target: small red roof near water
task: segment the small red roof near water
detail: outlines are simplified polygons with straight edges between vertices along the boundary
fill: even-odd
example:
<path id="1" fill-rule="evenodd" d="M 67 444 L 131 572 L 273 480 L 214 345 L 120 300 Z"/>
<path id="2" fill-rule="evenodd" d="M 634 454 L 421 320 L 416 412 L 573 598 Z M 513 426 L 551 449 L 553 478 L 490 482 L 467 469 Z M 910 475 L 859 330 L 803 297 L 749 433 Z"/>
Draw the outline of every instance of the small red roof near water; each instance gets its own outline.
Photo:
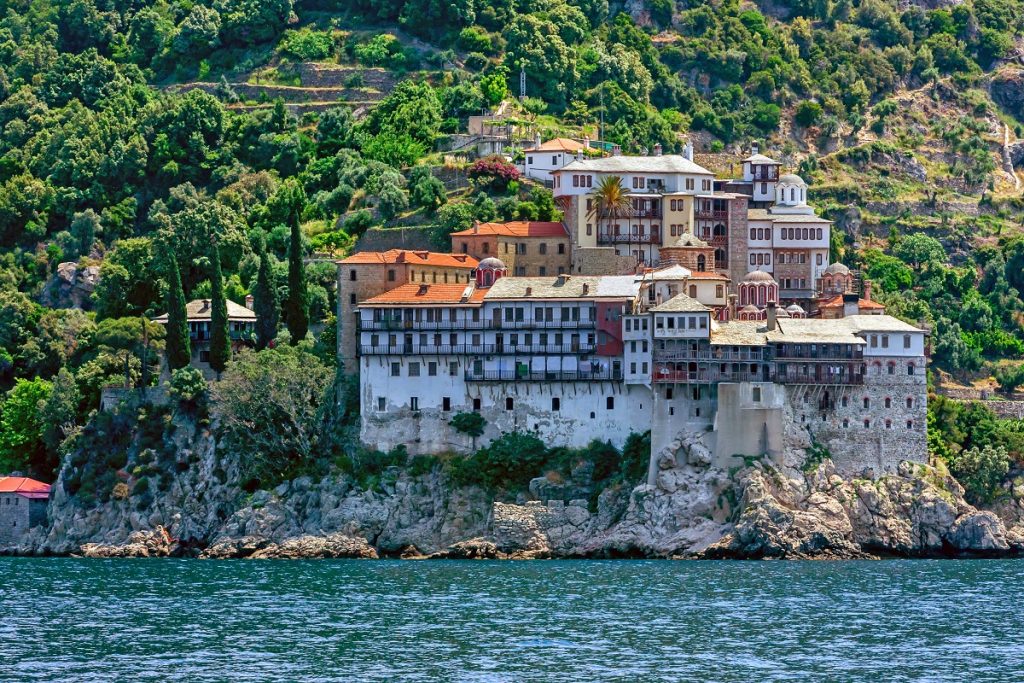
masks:
<path id="1" fill-rule="evenodd" d="M 26 477 L 0 477 L 0 493 L 15 493 L 21 496 L 32 499 L 48 499 L 52 486 Z"/>

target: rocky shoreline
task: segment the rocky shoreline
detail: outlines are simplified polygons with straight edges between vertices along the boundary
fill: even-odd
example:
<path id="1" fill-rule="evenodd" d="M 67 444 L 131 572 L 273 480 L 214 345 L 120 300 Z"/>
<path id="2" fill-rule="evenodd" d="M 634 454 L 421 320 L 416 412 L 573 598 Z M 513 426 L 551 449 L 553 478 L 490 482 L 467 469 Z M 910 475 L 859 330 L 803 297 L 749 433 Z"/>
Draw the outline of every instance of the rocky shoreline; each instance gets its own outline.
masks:
<path id="1" fill-rule="evenodd" d="M 51 509 L 52 524 L 18 547 L 1 549 L 5 555 L 69 555 L 94 558 L 195 557 L 206 559 L 330 559 L 335 558 L 480 559 L 633 558 L 718 559 L 861 559 L 887 557 L 1009 557 L 1024 553 L 1024 497 L 1015 496 L 991 510 L 978 510 L 964 500 L 962 488 L 951 476 L 929 466 L 904 462 L 897 473 L 873 479 L 843 479 L 827 460 L 807 475 L 795 470 L 787 474 L 758 462 L 733 475 L 700 467 L 678 466 L 662 470 L 655 485 L 610 488 L 599 493 L 595 509 L 583 498 L 564 500 L 552 496 L 573 490 L 573 485 L 546 491 L 540 477 L 530 489 L 549 497 L 540 500 L 490 501 L 480 488 L 451 489 L 440 471 L 415 477 L 403 472 L 377 490 L 361 490 L 346 476 L 327 477 L 317 483 L 306 476 L 245 498 L 232 514 L 224 515 L 223 502 L 210 494 L 227 496 L 229 492 L 190 488 L 187 481 L 146 519 L 124 510 L 122 502 L 110 501 L 104 509 L 82 510 L 58 494 Z M 219 513 L 175 502 L 178 497 L 217 504 Z"/>

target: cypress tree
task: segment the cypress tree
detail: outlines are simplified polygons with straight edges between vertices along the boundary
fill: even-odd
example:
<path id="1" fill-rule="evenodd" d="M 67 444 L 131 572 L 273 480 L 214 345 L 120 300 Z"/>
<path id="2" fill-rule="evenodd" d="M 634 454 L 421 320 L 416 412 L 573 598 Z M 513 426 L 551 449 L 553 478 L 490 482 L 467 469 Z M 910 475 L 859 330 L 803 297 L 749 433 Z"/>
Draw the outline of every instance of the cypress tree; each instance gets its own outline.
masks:
<path id="1" fill-rule="evenodd" d="M 191 349 L 185 299 L 177 260 L 172 250 L 168 249 L 168 286 L 166 299 L 167 315 L 166 354 L 168 365 L 171 371 L 189 366 L 191 358 Z"/>
<path id="2" fill-rule="evenodd" d="M 256 350 L 261 350 L 265 348 L 273 341 L 276 336 L 279 319 L 279 307 L 277 290 L 274 284 L 270 258 L 261 243 L 260 248 L 260 260 L 256 283 L 252 293 L 254 298 L 254 311 L 257 315 L 256 330 Z"/>
<path id="3" fill-rule="evenodd" d="M 211 279 L 212 283 L 211 302 L 212 307 L 211 316 L 211 337 L 209 362 L 210 366 L 217 374 L 218 380 L 231 356 L 231 342 L 229 334 L 227 309 L 219 254 L 219 250 L 215 245 L 211 252 L 212 268 Z"/>
<path id="4" fill-rule="evenodd" d="M 308 303 L 307 288 L 302 257 L 302 245 L 297 202 L 293 202 L 289 215 L 291 226 L 291 235 L 289 251 L 288 276 L 288 296 L 286 304 L 286 323 L 291 336 L 291 344 L 296 345 L 306 337 L 309 323 L 308 316 Z"/>

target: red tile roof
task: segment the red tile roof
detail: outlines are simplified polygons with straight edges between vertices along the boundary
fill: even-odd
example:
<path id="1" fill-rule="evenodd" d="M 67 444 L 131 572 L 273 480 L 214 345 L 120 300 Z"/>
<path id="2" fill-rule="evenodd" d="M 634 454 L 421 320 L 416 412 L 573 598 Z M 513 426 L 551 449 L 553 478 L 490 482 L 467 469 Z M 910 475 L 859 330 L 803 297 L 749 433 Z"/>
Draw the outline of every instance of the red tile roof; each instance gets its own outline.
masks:
<path id="1" fill-rule="evenodd" d="M 15 493 L 21 496 L 32 499 L 48 499 L 52 485 L 47 484 L 25 477 L 0 477 L 0 493 Z"/>
<path id="2" fill-rule="evenodd" d="M 587 148 L 584 144 L 572 139 L 566 138 L 556 138 L 543 142 L 539 146 L 535 146 L 524 150 L 525 152 L 546 151 L 559 151 L 576 152 Z"/>
<path id="3" fill-rule="evenodd" d="M 401 264 L 422 265 L 457 268 L 475 269 L 478 263 L 477 259 L 466 254 L 447 254 L 434 252 L 414 250 L 393 249 L 385 252 L 359 252 L 339 262 L 341 264 Z"/>
<path id="4" fill-rule="evenodd" d="M 441 305 L 478 304 L 486 293 L 488 289 L 476 289 L 474 284 L 434 284 L 408 283 L 361 302 L 360 306 L 414 304 L 437 304 Z M 467 289 L 470 293 L 466 297 Z"/>
<path id="5" fill-rule="evenodd" d="M 836 295 L 836 296 L 819 304 L 819 308 L 839 308 L 843 307 L 844 303 L 843 295 Z M 861 298 L 862 299 L 858 299 L 858 307 L 862 309 L 876 310 L 885 308 L 884 306 L 874 301 Z"/>
<path id="6" fill-rule="evenodd" d="M 725 280 L 730 280 L 727 276 L 715 272 L 697 271 L 692 271 L 688 279 L 702 279 Z"/>
<path id="7" fill-rule="evenodd" d="M 514 221 L 505 223 L 479 223 L 466 230 L 452 233 L 452 237 L 491 236 L 504 236 L 534 238 L 547 237 L 567 237 L 566 228 L 559 222 L 529 221 Z"/>

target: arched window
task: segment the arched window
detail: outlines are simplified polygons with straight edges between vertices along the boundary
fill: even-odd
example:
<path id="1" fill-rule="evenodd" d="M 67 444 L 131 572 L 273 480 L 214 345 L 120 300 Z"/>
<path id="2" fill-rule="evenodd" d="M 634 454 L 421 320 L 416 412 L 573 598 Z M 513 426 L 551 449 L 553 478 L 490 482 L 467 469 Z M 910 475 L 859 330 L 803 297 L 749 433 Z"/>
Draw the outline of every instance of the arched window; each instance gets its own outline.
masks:
<path id="1" fill-rule="evenodd" d="M 870 427 L 870 419 L 864 419 L 864 427 L 867 429 L 871 428 Z"/>
<path id="2" fill-rule="evenodd" d="M 886 409 L 890 409 L 891 407 L 891 398 L 887 397 L 884 400 L 884 404 Z"/>
<path id="3" fill-rule="evenodd" d="M 794 201 L 795 199 L 795 188 L 790 187 L 790 201 Z"/>
<path id="4" fill-rule="evenodd" d="M 909 363 L 911 364 L 908 364 L 907 373 L 909 375 L 914 375 L 915 373 L 915 367 L 913 363 Z"/>
<path id="5" fill-rule="evenodd" d="M 889 375 L 894 375 L 895 373 L 895 367 L 896 367 L 894 362 L 889 362 L 887 365 L 887 371 Z"/>
<path id="6" fill-rule="evenodd" d="M 724 237 L 726 234 L 726 227 L 722 224 L 716 224 L 713 229 L 713 235 L 716 237 Z"/>
<path id="7" fill-rule="evenodd" d="M 870 398 L 865 396 L 863 399 L 863 408 L 865 409 L 869 409 L 870 405 Z"/>
<path id="8" fill-rule="evenodd" d="M 912 409 L 914 405 L 914 399 L 911 397 L 907 397 L 906 402 L 906 406 L 908 409 Z"/>
<path id="9" fill-rule="evenodd" d="M 697 270 L 700 272 L 704 272 L 706 269 L 706 257 L 702 254 L 697 256 Z"/>
<path id="10" fill-rule="evenodd" d="M 892 425 L 891 420 L 887 419 L 885 421 L 885 428 L 887 429 L 891 429 L 892 427 Z"/>

